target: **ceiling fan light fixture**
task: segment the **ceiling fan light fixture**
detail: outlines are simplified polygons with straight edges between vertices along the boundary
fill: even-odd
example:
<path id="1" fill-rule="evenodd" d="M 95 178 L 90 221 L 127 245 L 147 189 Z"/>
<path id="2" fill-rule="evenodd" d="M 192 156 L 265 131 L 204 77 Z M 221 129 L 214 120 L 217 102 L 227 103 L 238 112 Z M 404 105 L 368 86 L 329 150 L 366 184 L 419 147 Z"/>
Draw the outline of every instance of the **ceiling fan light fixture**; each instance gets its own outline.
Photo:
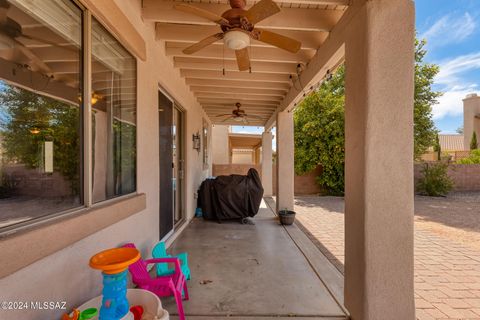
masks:
<path id="1" fill-rule="evenodd" d="M 243 118 L 241 117 L 234 117 L 233 120 L 237 122 L 242 122 L 243 120 Z"/>
<path id="2" fill-rule="evenodd" d="M 250 39 L 249 35 L 244 32 L 236 30 L 232 30 L 225 33 L 224 38 L 224 43 L 229 49 L 236 50 L 240 50 L 245 48 L 250 45 Z"/>

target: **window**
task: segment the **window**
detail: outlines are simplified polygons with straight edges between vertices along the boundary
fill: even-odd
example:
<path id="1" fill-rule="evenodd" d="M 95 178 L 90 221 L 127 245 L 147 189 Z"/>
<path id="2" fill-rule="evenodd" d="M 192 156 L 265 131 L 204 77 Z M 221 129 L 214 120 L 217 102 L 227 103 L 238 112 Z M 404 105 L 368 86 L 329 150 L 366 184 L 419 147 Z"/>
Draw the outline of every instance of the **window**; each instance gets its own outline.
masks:
<path id="1" fill-rule="evenodd" d="M 80 98 L 82 94 L 81 51 L 82 11 L 69 1 L 49 0 L 41 3 L 29 1 L 7 1 L 7 20 L 0 28 L 0 228 L 80 206 L 82 202 L 82 186 L 80 165 L 82 152 Z"/>
<path id="2" fill-rule="evenodd" d="M 96 19 L 92 19 L 92 94 L 93 98 L 92 105 L 92 163 L 93 203 L 133 192 L 136 186 L 136 59 L 120 45 Z"/>
<path id="3" fill-rule="evenodd" d="M 133 192 L 136 188 L 136 61 L 93 17 L 91 22 L 92 28 L 88 34 L 83 34 L 83 22 L 87 17 L 73 1 L 65 0 L 32 1 L 28 0 L 9 0 L 0 2 L 8 17 L 0 25 L 0 232 L 44 218 L 87 206 L 92 203 Z M 85 92 L 92 92 L 90 103 L 92 111 L 91 117 L 83 117 L 90 106 L 83 103 Z M 83 183 L 83 172 L 92 172 L 92 189 Z M 83 89 L 84 78 L 91 79 L 91 88 Z M 91 42 L 91 52 L 85 54 L 85 41 Z M 92 140 L 87 140 L 90 136 L 82 129 L 92 127 Z M 89 75 L 84 67 L 90 60 L 92 67 Z M 92 154 L 91 160 L 85 161 L 84 154 Z M 91 145 L 91 150 L 84 150 L 87 145 Z M 92 192 L 92 200 L 87 196 Z"/>

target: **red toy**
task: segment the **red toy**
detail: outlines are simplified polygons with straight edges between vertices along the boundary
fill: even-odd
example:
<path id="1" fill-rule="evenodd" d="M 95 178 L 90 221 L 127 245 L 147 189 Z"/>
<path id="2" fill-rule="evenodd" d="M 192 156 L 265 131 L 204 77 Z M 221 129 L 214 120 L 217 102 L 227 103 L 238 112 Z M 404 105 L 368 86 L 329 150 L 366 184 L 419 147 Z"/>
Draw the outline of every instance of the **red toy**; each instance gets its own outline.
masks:
<path id="1" fill-rule="evenodd" d="M 134 306 L 133 305 L 130 309 L 130 311 L 134 316 L 134 320 L 141 320 L 142 316 L 144 312 L 144 310 L 142 306 L 138 305 Z"/>

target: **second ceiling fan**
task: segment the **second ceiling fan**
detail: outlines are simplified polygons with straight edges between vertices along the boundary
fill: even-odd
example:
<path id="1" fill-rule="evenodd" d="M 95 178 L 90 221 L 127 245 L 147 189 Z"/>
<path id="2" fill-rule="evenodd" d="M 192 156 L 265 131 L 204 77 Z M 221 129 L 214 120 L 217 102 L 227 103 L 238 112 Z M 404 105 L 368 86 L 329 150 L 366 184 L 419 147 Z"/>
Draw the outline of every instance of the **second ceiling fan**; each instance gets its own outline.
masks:
<path id="1" fill-rule="evenodd" d="M 221 27 L 222 32 L 217 33 L 206 38 L 190 46 L 182 51 L 186 54 L 192 54 L 217 41 L 223 39 L 226 46 L 230 49 L 235 50 L 237 62 L 240 71 L 245 71 L 250 69 L 250 60 L 248 50 L 251 38 L 277 47 L 288 51 L 292 53 L 296 53 L 300 50 L 301 44 L 299 41 L 267 30 L 256 28 L 255 24 L 281 11 L 276 3 L 271 0 L 261 0 L 249 9 L 245 10 L 246 0 L 229 0 L 231 9 L 227 10 L 220 16 L 216 14 L 200 8 L 186 4 L 178 4 L 174 6 L 175 9 L 201 17 L 216 23 Z"/>

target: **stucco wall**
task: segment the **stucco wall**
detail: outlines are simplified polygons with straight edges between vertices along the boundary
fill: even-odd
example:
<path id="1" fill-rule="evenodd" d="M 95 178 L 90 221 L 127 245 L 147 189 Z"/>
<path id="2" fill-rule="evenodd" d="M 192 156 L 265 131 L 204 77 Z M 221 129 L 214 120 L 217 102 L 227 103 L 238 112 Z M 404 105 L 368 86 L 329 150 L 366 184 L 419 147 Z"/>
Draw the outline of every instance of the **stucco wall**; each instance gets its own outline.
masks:
<path id="1" fill-rule="evenodd" d="M 151 246 L 159 239 L 159 201 L 158 197 L 159 183 L 158 125 L 157 97 L 159 84 L 185 109 L 186 115 L 185 149 L 186 153 L 186 179 L 185 183 L 186 213 L 189 219 L 193 217 L 195 205 L 194 192 L 202 181 L 208 174 L 208 170 L 203 169 L 202 155 L 192 148 L 192 133 L 201 132 L 204 114 L 185 84 L 178 71 L 173 68 L 173 62 L 164 55 L 164 43 L 155 40 L 154 23 L 143 21 L 141 17 L 141 1 L 126 1 L 116 0 L 117 4 L 135 27 L 143 35 L 147 48 L 147 61 L 138 60 L 138 127 L 137 131 L 138 149 L 138 166 L 137 170 L 138 192 L 146 194 L 146 209 L 128 218 L 106 228 L 74 244 L 40 260 L 0 280 L 2 300 L 11 301 L 66 301 L 68 310 L 101 293 L 101 273 L 89 268 L 88 261 L 91 255 L 103 249 L 118 246 L 128 241 L 135 242 L 145 256 L 149 255 Z M 21 312 L 1 312 L 1 320 L 59 319 L 63 310 L 35 311 L 29 310 Z M 51 234 L 44 239 L 46 247 L 50 243 L 56 241 L 56 234 Z"/>
<path id="2" fill-rule="evenodd" d="M 480 165 L 474 164 L 475 165 L 469 164 L 452 164 L 449 166 L 448 173 L 449 177 L 453 180 L 454 184 L 453 191 L 480 191 Z M 421 172 L 423 165 L 421 164 L 415 164 L 414 176 L 415 178 L 415 183 L 417 183 L 418 179 L 422 176 Z"/>
<path id="3" fill-rule="evenodd" d="M 247 174 L 249 169 L 251 168 L 255 168 L 261 176 L 261 166 L 259 165 L 245 164 L 233 164 L 229 165 L 217 164 L 213 164 L 213 171 L 212 175 L 214 176 L 227 175 L 236 174 L 241 175 L 245 175 Z"/>
<path id="4" fill-rule="evenodd" d="M 229 145 L 229 135 L 228 137 L 229 130 L 229 126 L 220 125 L 216 125 L 212 127 L 212 146 L 215 146 L 212 148 L 213 158 L 213 163 L 218 164 L 230 164 Z"/>
<path id="5" fill-rule="evenodd" d="M 317 167 L 317 168 L 303 175 L 296 175 L 295 173 L 294 180 L 294 195 L 307 195 L 320 194 L 322 191 L 321 187 L 316 183 L 316 177 L 320 175 L 322 171 L 321 165 Z M 273 178 L 272 176 L 273 184 L 273 193 L 276 194 L 276 182 L 277 176 L 276 171 L 274 166 L 273 171 Z"/>
<path id="6" fill-rule="evenodd" d="M 316 182 L 316 177 L 320 175 L 322 171 L 321 166 L 318 166 L 317 168 L 308 173 L 304 175 L 295 175 L 294 180 L 294 191 L 295 195 L 305 195 L 318 194 L 322 191 L 320 187 Z M 237 164 L 225 165 L 213 164 L 213 176 L 226 175 L 235 174 L 246 175 L 249 169 L 253 167 L 261 174 L 261 165 Z M 274 194 L 276 194 L 276 171 L 274 166 L 272 170 L 273 174 L 272 181 Z"/>
<path id="7" fill-rule="evenodd" d="M 253 150 L 249 151 L 241 150 L 234 150 L 236 149 L 232 150 L 232 164 L 254 164 L 254 152 Z"/>

